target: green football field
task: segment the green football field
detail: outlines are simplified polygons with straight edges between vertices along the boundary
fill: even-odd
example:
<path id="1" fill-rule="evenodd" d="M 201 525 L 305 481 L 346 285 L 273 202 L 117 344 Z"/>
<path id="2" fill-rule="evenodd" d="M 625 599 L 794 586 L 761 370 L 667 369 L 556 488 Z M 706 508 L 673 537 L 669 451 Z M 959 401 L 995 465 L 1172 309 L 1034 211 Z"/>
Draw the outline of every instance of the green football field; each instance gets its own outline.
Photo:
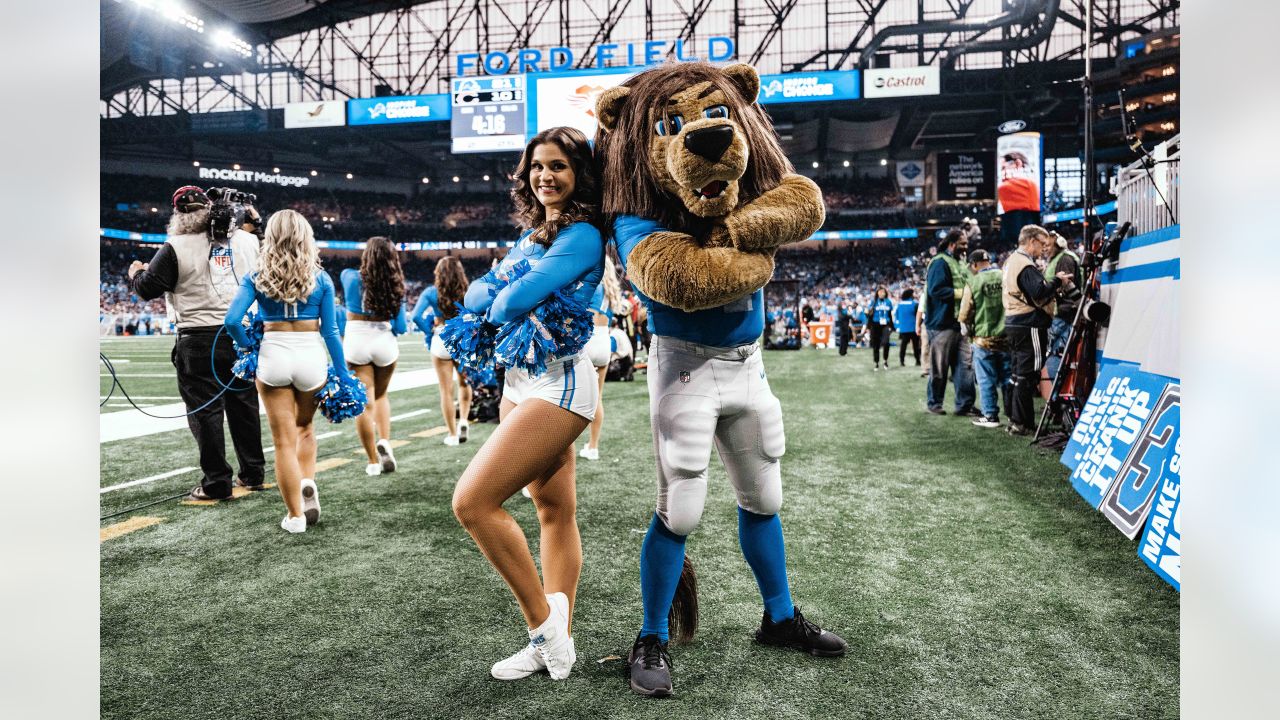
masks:
<path id="1" fill-rule="evenodd" d="M 492 425 L 473 425 L 470 443 L 451 448 L 441 445 L 439 401 L 434 385 L 392 393 L 393 415 L 425 410 L 392 424 L 400 472 L 368 479 L 351 421 L 332 426 L 317 416 L 320 439 L 322 522 L 298 536 L 279 529 L 284 506 L 273 490 L 210 506 L 183 506 L 176 498 L 199 480 L 189 471 L 102 493 L 101 604 L 101 708 L 105 718 L 704 718 L 1174 718 L 1178 716 L 1179 596 L 1141 563 L 1134 546 L 1073 492 L 1056 457 L 1031 450 L 1025 440 L 923 412 L 923 381 L 914 367 L 872 373 L 869 350 L 766 352 L 770 383 L 783 404 L 787 431 L 782 515 L 793 595 L 807 616 L 848 639 L 851 651 L 842 659 L 821 659 L 753 644 L 762 604 L 737 544 L 734 500 L 722 469 L 713 458 L 706 513 L 687 548 L 700 573 L 701 628 L 691 645 L 673 646 L 676 698 L 654 701 L 631 694 L 622 678 L 622 660 L 640 624 L 638 552 L 654 505 L 654 463 L 645 382 L 608 383 L 600 461 L 579 461 L 577 478 L 584 565 L 574 625 L 579 660 L 569 680 L 554 683 L 544 675 L 509 684 L 490 679 L 488 666 L 525 644 L 524 627 L 514 599 L 450 512 L 451 488 Z M 197 465 L 194 441 L 185 427 L 101 445 L 101 486 L 105 488 Z M 141 406 L 179 403 L 166 338 L 107 339 L 102 347 Z M 401 369 L 430 367 L 420 338 L 402 338 Z M 517 494 L 506 506 L 529 533 L 537 527 L 531 503 Z"/>

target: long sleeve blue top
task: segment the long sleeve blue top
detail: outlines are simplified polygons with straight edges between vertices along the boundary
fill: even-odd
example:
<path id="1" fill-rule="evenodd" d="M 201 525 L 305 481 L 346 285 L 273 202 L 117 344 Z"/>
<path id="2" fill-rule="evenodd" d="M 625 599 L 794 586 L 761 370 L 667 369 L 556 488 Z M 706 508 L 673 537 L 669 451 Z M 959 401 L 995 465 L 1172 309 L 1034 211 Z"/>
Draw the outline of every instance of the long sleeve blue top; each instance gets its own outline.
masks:
<path id="1" fill-rule="evenodd" d="M 340 278 L 343 288 L 345 309 L 351 313 L 359 315 L 369 315 L 363 308 L 363 283 L 358 269 L 348 268 L 341 271 Z M 402 302 L 396 315 L 391 321 L 391 329 L 394 335 L 404 334 L 407 330 L 407 324 L 405 310 Z"/>
<path id="2" fill-rule="evenodd" d="M 606 298 L 603 281 L 597 287 L 593 295 L 589 304 L 589 308 L 595 312 L 605 316 L 609 324 L 612 324 L 613 318 L 613 311 Z"/>
<path id="3" fill-rule="evenodd" d="M 506 270 L 519 261 L 528 260 L 531 270 L 499 291 L 495 297 L 490 296 L 491 284 L 485 275 L 470 284 L 463 303 L 468 310 L 478 313 L 484 312 L 488 322 L 500 326 L 517 319 L 529 312 L 559 290 L 567 289 L 577 301 L 587 307 L 603 275 L 604 243 L 599 231 L 590 224 L 578 222 L 570 225 L 560 231 L 549 248 L 528 238 L 531 231 L 525 231 L 517 244 L 500 263 L 499 272 Z"/>
<path id="4" fill-rule="evenodd" d="M 256 272 L 246 275 L 230 305 L 224 320 L 224 325 L 228 333 L 240 347 L 248 347 L 252 343 L 242 323 L 250 307 L 256 299 L 260 318 L 264 322 L 271 322 L 316 319 L 320 320 L 320 331 L 335 369 L 341 374 L 348 373 L 335 317 L 334 286 L 328 274 L 322 270 L 316 270 L 316 286 L 307 298 L 301 302 L 284 303 L 269 297 L 257 289 L 255 282 L 257 276 Z"/>
<path id="5" fill-rule="evenodd" d="M 438 301 L 438 290 L 434 285 L 425 289 L 420 295 L 411 313 L 411 320 L 426 336 L 426 342 L 430 344 L 434 331 L 434 318 L 441 317 Z"/>
<path id="6" fill-rule="evenodd" d="M 743 298 L 718 307 L 689 312 L 670 307 L 647 297 L 637 289 L 637 294 L 648 309 L 648 326 L 651 333 L 697 343 L 721 347 L 735 347 L 759 340 L 764 328 L 764 305 L 763 288 Z M 666 230 L 655 221 L 637 217 L 624 215 L 615 220 L 613 241 L 625 270 L 631 251 L 650 234 Z"/>

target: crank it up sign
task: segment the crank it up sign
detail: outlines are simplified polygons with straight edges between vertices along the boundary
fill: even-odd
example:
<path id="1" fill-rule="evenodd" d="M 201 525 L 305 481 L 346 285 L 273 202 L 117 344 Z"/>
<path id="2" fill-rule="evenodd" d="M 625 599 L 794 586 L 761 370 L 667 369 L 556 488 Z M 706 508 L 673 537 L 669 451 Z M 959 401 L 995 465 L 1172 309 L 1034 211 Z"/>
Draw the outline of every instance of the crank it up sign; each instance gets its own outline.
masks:
<path id="1" fill-rule="evenodd" d="M 1072 469 L 1071 482 L 1078 493 L 1094 507 L 1099 509 L 1128 537 L 1135 538 L 1151 510 L 1155 496 L 1167 479 L 1177 479 L 1176 459 L 1180 428 L 1180 385 L 1163 377 L 1142 372 L 1131 366 L 1114 365 L 1104 368 L 1074 430 L 1062 458 L 1063 463 Z"/>

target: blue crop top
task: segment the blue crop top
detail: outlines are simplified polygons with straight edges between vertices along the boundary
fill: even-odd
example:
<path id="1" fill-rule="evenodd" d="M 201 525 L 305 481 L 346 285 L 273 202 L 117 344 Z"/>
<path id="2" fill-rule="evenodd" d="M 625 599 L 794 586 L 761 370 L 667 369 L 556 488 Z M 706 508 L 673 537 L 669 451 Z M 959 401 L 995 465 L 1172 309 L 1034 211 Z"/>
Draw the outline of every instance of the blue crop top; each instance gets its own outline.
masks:
<path id="1" fill-rule="evenodd" d="M 442 317 L 438 304 L 438 289 L 433 285 L 424 290 L 419 297 L 411 314 L 411 321 L 425 334 L 428 344 L 432 338 L 434 331 L 434 318 Z"/>
<path id="2" fill-rule="evenodd" d="M 609 324 L 611 325 L 613 320 L 613 311 L 605 296 L 605 291 L 602 281 L 597 287 L 590 301 L 589 308 L 593 311 L 606 317 Z"/>
<path id="3" fill-rule="evenodd" d="M 577 301 L 589 307 L 591 299 L 603 275 L 604 243 L 599 231 L 589 223 L 577 222 L 559 231 L 550 248 L 528 239 L 530 231 L 525 231 L 500 264 L 500 269 L 507 269 L 520 260 L 528 260 L 532 268 L 529 272 L 499 291 L 496 297 L 491 298 L 489 292 L 491 285 L 482 277 L 470 283 L 463 305 L 472 312 L 485 312 L 488 322 L 499 326 L 523 316 L 560 289 L 569 288 Z"/>
<path id="4" fill-rule="evenodd" d="M 363 308 L 363 283 L 358 269 L 348 268 L 341 271 L 340 278 L 343 287 L 345 308 L 349 312 L 360 315 L 368 315 Z M 396 316 L 391 319 L 391 329 L 394 335 L 404 334 L 407 330 L 407 323 L 403 303 L 401 303 Z"/>
<path id="5" fill-rule="evenodd" d="M 689 312 L 670 307 L 649 298 L 637 290 L 637 295 L 649 310 L 648 327 L 652 333 L 696 343 L 721 347 L 734 347 L 758 341 L 764 330 L 763 289 L 757 290 L 750 295 L 719 307 Z M 654 221 L 624 214 L 615 220 L 613 240 L 625 270 L 629 254 L 637 245 L 652 233 L 666 230 Z"/>
<path id="6" fill-rule="evenodd" d="M 261 321 L 268 322 L 320 319 L 320 331 L 335 369 L 341 374 L 346 373 L 347 369 L 335 317 L 334 286 L 327 272 L 316 270 L 316 287 L 302 303 L 283 303 L 267 296 L 258 290 L 255 283 L 257 272 L 246 275 L 229 307 L 224 322 L 226 330 L 240 347 L 249 347 L 251 342 L 242 323 L 252 303 L 257 300 Z"/>

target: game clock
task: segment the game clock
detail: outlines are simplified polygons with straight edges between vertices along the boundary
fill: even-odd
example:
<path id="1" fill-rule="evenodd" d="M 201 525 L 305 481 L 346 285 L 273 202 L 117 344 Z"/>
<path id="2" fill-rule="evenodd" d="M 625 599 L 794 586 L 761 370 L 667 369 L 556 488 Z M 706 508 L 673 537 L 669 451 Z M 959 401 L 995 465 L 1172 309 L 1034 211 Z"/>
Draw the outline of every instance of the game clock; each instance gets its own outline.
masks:
<path id="1" fill-rule="evenodd" d="M 451 81 L 452 101 L 452 153 L 504 151 L 522 151 L 526 141 L 526 100 L 525 77 L 521 76 L 458 78 Z"/>

